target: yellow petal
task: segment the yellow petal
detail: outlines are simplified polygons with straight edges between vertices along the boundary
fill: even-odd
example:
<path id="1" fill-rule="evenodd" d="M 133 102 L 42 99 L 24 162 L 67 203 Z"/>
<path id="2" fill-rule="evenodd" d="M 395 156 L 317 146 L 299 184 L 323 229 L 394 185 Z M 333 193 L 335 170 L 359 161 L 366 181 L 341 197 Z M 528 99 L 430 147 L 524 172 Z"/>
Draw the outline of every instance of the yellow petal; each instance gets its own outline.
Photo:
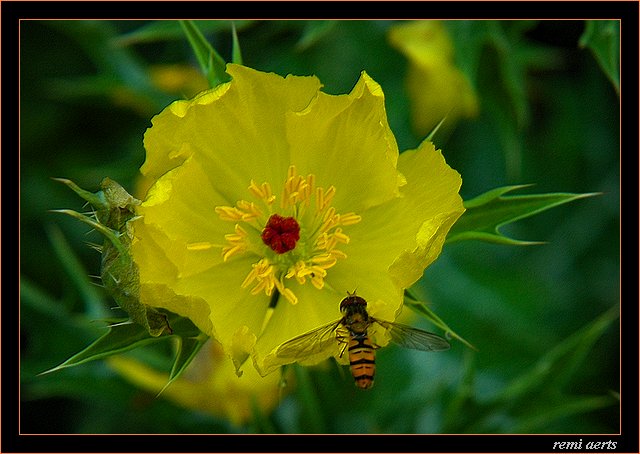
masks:
<path id="1" fill-rule="evenodd" d="M 425 269 L 438 255 L 445 237 L 450 227 L 463 212 L 462 200 L 458 193 L 461 183 L 459 174 L 447 165 L 440 152 L 436 150 L 430 142 L 423 142 L 418 149 L 401 153 L 397 166 L 406 178 L 407 184 L 401 188 L 402 197 L 366 211 L 362 213 L 362 221 L 350 228 L 351 242 L 342 248 L 349 258 L 335 266 L 348 266 L 351 262 L 370 271 L 364 276 L 374 280 L 381 274 L 372 269 L 378 264 L 388 272 L 395 285 L 403 289 L 410 286 L 421 277 Z"/>
<path id="2" fill-rule="evenodd" d="M 140 298 L 142 303 L 155 307 L 164 308 L 178 314 L 191 319 L 200 330 L 206 333 L 212 333 L 212 326 L 210 320 L 210 307 L 206 300 L 192 295 L 177 295 L 174 288 L 178 280 L 178 268 L 166 255 L 171 253 L 170 243 L 162 233 L 138 220 L 135 224 L 134 230 L 137 236 L 132 243 L 131 252 L 138 267 L 140 280 Z"/>
<path id="3" fill-rule="evenodd" d="M 314 173 L 319 185 L 335 185 L 336 193 L 333 203 L 337 210 L 345 212 L 352 211 L 358 212 L 370 206 L 376 205 L 397 196 L 399 181 L 396 166 L 398 150 L 394 137 L 387 123 L 384 105 L 384 96 L 379 85 L 364 72 L 349 95 L 335 96 L 320 93 L 304 111 L 287 116 L 287 132 L 291 150 L 291 160 L 302 174 Z"/>
<path id="4" fill-rule="evenodd" d="M 326 287 L 320 290 L 308 285 L 295 285 L 290 286 L 299 298 L 299 303 L 295 305 L 289 304 L 285 301 L 280 301 L 276 307 L 263 333 L 259 336 L 254 354 L 254 363 L 259 372 L 264 375 L 271 373 L 286 362 L 274 355 L 274 350 L 283 343 L 303 333 L 331 322 L 338 320 L 341 316 L 339 309 L 339 302 L 347 295 Z M 314 363 L 327 358 L 338 352 L 338 345 L 336 341 L 333 349 L 325 351 L 308 359 Z"/>
<path id="5" fill-rule="evenodd" d="M 238 200 L 252 179 L 257 182 L 270 181 L 284 181 L 289 163 L 289 148 L 286 138 L 284 117 L 287 112 L 304 110 L 322 87 L 317 78 L 290 76 L 285 78 L 272 73 L 265 73 L 230 63 L 227 69 L 233 80 L 201 94 L 192 100 L 175 102 L 152 120 L 153 126 L 145 133 L 145 147 L 147 151 L 147 159 L 141 169 L 143 174 L 157 177 L 193 156 L 228 199 Z"/>
<path id="6" fill-rule="evenodd" d="M 227 200 L 222 196 L 209 176 L 195 159 L 189 158 L 180 166 L 164 175 L 150 188 L 147 198 L 138 209 L 138 213 L 143 216 L 145 224 L 153 225 L 164 233 L 171 241 L 176 242 L 186 251 L 188 244 L 200 244 L 200 251 L 204 250 L 207 242 L 211 243 L 209 259 L 218 256 L 214 263 L 221 261 L 221 240 L 228 231 L 228 223 L 221 220 L 215 211 L 215 207 L 228 204 Z"/>
<path id="7" fill-rule="evenodd" d="M 425 140 L 416 150 L 408 151 L 402 154 L 399 161 L 399 168 L 407 179 L 407 184 L 404 188 L 402 201 L 403 211 L 413 213 L 419 220 L 418 228 L 413 237 L 413 244 L 404 250 L 401 256 L 396 259 L 389 270 L 393 278 L 401 287 L 407 288 L 421 278 L 425 268 L 437 258 L 450 228 L 464 212 L 463 202 L 458 192 L 462 182 L 459 174 L 447 165 L 440 151 L 436 151 L 432 143 Z M 413 224 L 415 218 L 408 223 Z"/>
<path id="8" fill-rule="evenodd" d="M 201 411 L 230 420 L 233 424 L 240 425 L 250 421 L 254 412 L 253 408 L 256 404 L 266 415 L 278 405 L 282 392 L 280 375 L 276 374 L 263 378 L 252 368 L 248 368 L 241 377 L 237 377 L 231 364 L 223 353 L 221 347 L 214 341 L 209 341 L 202 348 L 182 376 L 165 389 L 160 396 L 186 408 Z M 108 364 L 130 382 L 155 394 L 164 388 L 168 380 L 168 373 L 159 371 L 129 357 L 120 355 L 108 358 Z M 285 390 L 291 389 L 290 385 Z"/>
<path id="9" fill-rule="evenodd" d="M 240 257 L 228 262 L 222 262 L 216 255 L 207 266 L 206 260 L 200 260 L 193 257 L 210 251 L 191 251 L 171 240 L 154 226 L 137 221 L 135 229 L 137 238 L 132 247 L 133 256 L 140 270 L 141 298 L 145 304 L 166 309 L 189 318 L 205 333 L 216 338 L 227 347 L 233 347 L 236 333 L 245 326 L 253 333 L 259 332 L 262 326 L 269 299 L 266 295 L 251 295 L 248 290 L 241 288 L 241 284 L 256 257 L 251 256 Z"/>

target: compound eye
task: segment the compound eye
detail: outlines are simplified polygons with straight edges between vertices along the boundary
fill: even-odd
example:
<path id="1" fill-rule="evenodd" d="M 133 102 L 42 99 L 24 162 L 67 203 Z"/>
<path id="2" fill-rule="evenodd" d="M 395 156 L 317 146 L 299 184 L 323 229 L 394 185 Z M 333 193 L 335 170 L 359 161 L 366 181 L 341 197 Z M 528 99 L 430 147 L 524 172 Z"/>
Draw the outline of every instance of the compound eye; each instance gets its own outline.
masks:
<path id="1" fill-rule="evenodd" d="M 352 295 L 343 299 L 340 304 L 340 310 L 343 312 L 353 308 L 362 307 L 368 306 L 366 300 L 361 297 Z"/>
<path id="2" fill-rule="evenodd" d="M 340 304 L 340 308 L 341 312 L 347 311 L 348 307 L 353 306 L 354 300 L 353 302 L 354 297 L 350 296 L 343 299 Z"/>

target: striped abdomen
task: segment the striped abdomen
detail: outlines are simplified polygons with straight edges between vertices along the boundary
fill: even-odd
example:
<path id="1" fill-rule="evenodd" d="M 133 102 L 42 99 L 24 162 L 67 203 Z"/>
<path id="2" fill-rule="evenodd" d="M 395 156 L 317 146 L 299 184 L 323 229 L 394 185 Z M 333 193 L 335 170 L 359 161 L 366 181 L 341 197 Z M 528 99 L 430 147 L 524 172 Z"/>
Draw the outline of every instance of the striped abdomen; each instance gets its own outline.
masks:
<path id="1" fill-rule="evenodd" d="M 366 332 L 360 334 L 351 332 L 348 350 L 349 350 L 349 355 L 351 371 L 357 386 L 363 389 L 367 389 L 373 386 L 375 371 L 375 351 Z"/>

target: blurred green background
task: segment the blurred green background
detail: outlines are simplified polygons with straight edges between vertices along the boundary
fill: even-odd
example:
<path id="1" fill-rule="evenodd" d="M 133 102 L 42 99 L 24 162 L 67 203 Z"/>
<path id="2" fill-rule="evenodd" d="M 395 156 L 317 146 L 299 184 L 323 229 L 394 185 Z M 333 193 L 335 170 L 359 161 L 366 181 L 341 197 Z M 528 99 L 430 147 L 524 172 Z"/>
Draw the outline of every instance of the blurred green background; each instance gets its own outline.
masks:
<path id="1" fill-rule="evenodd" d="M 107 175 L 135 193 L 138 170 L 144 159 L 142 138 L 151 118 L 173 100 L 191 96 L 202 87 L 194 55 L 177 21 L 34 21 L 22 21 L 20 30 L 21 176 L 21 433 L 243 433 L 248 432 L 387 433 L 617 433 L 619 429 L 619 190 L 619 103 L 615 54 L 618 24 L 608 21 L 454 21 L 445 24 L 454 45 L 456 63 L 474 85 L 480 112 L 433 138 L 450 165 L 463 175 L 462 197 L 466 200 L 496 187 L 515 184 L 535 184 L 517 193 L 602 192 L 599 196 L 578 200 L 503 228 L 513 238 L 546 242 L 540 245 L 520 247 L 471 242 L 448 244 L 437 262 L 429 268 L 416 288 L 440 317 L 479 350 L 475 352 L 457 341 L 449 352 L 431 355 L 392 347 L 379 350 L 376 386 L 368 393 L 355 389 L 348 371 L 333 366 L 297 370 L 298 387 L 270 414 L 259 413 L 245 425 L 237 426 L 215 416 L 181 407 L 131 385 L 100 360 L 39 377 L 86 346 L 102 333 L 98 320 L 113 303 L 86 275 L 99 275 L 99 255 L 84 243 L 101 241 L 81 222 L 47 210 L 65 208 L 82 211 L 82 202 L 73 192 L 50 177 L 66 177 L 92 192 Z M 387 33 L 392 21 L 236 21 L 244 65 L 280 74 L 317 75 L 331 95 L 349 92 L 363 69 L 384 88 L 390 125 L 402 150 L 413 148 L 424 138 L 413 133 L 405 81 L 408 59 L 389 44 Z M 224 59 L 231 59 L 231 31 L 229 21 L 195 21 Z M 176 71 L 187 79 L 175 89 L 161 83 L 161 71 Z M 168 353 L 160 348 L 145 355 L 150 359 Z M 415 318 L 412 324 L 434 330 L 426 321 Z M 179 69 L 165 65 L 190 65 L 194 73 Z"/>

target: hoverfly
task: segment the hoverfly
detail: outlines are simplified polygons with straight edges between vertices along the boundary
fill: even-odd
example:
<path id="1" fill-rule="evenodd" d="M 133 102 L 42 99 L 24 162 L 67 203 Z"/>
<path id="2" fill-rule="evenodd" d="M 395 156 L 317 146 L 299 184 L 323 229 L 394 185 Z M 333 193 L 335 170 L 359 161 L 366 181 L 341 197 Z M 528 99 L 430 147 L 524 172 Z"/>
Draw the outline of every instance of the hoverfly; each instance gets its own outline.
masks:
<path id="1" fill-rule="evenodd" d="M 371 342 L 368 333 L 368 329 L 374 322 L 389 331 L 391 341 L 403 347 L 424 351 L 442 351 L 450 348 L 448 341 L 438 335 L 425 331 L 400 324 L 376 319 L 369 315 L 366 308 L 367 304 L 365 299 L 356 295 L 355 290 L 342 300 L 340 304 L 340 310 L 343 316 L 337 320 L 298 336 L 282 344 L 275 353 L 278 357 L 292 359 L 303 359 L 309 356 L 320 352 L 336 341 L 343 345 L 340 358 L 348 348 L 351 373 L 354 378 L 356 386 L 363 389 L 367 389 L 373 386 L 375 371 L 375 350 L 379 347 Z"/>

